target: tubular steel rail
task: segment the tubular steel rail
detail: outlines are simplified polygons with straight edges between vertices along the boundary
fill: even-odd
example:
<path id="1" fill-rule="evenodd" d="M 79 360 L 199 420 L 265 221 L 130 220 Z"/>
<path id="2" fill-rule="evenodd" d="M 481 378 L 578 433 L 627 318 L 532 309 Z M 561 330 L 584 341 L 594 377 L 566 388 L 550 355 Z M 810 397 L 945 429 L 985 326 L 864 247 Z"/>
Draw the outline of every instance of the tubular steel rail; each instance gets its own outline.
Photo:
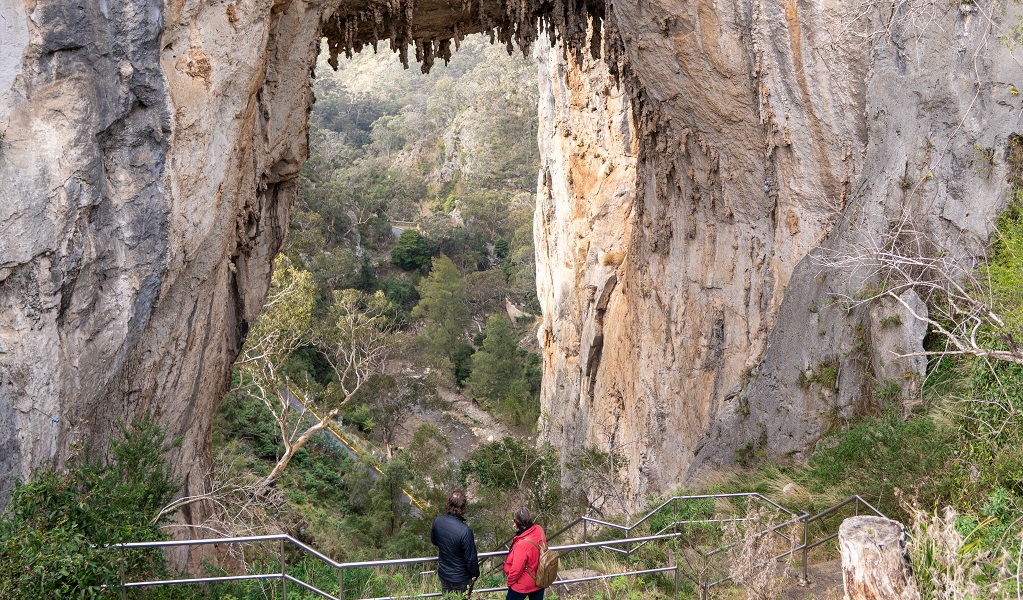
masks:
<path id="1" fill-rule="evenodd" d="M 289 535 L 278 535 L 125 543 L 110 545 L 118 550 L 120 582 L 106 588 L 119 588 L 123 600 L 128 589 L 170 585 L 217 583 L 253 580 L 280 580 L 282 599 L 286 600 L 289 583 L 323 598 L 345 600 L 344 573 L 346 569 L 388 567 L 434 563 L 438 557 L 428 557 L 352 562 L 337 562 Z M 796 513 L 757 493 L 673 496 L 634 523 L 623 525 L 600 520 L 585 515 L 576 519 L 547 539 L 551 541 L 582 525 L 582 542 L 549 547 L 561 554 L 582 550 L 584 567 L 587 566 L 589 549 L 603 549 L 630 557 L 647 543 L 686 538 L 679 530 L 682 526 L 715 523 L 740 522 L 746 518 L 675 519 L 651 535 L 633 536 L 634 530 L 670 507 L 678 515 L 679 504 L 692 501 L 735 500 L 741 499 L 765 505 L 788 518 L 758 535 L 775 534 L 789 542 L 791 549 L 776 556 L 773 560 L 799 555 L 802 559 L 801 581 L 807 582 L 807 561 L 809 551 L 837 537 L 837 531 L 817 540 L 810 540 L 810 526 L 852 504 L 856 516 L 863 508 L 876 515 L 885 517 L 880 511 L 860 497 L 855 495 L 832 507 L 812 516 L 805 512 Z M 250 543 L 277 542 L 281 570 L 265 573 L 131 582 L 126 580 L 124 568 L 124 552 L 135 549 Z M 288 573 L 285 549 L 290 546 L 337 571 L 337 595 L 319 588 Z M 704 573 L 696 577 L 685 573 L 676 550 L 674 565 L 556 581 L 557 586 L 618 577 L 662 573 L 674 573 L 674 596 L 678 597 L 680 581 L 684 576 L 699 587 L 702 598 L 706 598 L 710 589 L 727 581 L 729 577 L 708 581 Z M 588 541 L 591 526 L 618 531 L 623 537 L 608 540 Z M 784 530 L 798 525 L 802 528 L 802 539 L 799 545 Z M 478 554 L 481 561 L 506 556 L 508 549 Z M 709 552 L 696 551 L 705 560 L 727 550 L 726 545 Z M 477 594 L 503 592 L 507 589 L 503 586 L 473 590 Z M 440 592 L 403 597 L 423 598 L 440 597 Z M 389 600 L 397 597 L 385 596 L 366 600 Z"/>

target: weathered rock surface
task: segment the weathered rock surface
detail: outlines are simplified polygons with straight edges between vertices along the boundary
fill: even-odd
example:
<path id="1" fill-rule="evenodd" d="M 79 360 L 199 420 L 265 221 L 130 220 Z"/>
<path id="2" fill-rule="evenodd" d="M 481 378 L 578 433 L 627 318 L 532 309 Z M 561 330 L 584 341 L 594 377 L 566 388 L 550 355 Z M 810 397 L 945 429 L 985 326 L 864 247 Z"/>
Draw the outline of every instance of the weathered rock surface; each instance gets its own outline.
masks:
<path id="1" fill-rule="evenodd" d="M 204 491 L 212 415 L 229 382 L 229 369 L 266 293 L 272 260 L 284 240 L 299 171 L 306 157 L 311 73 L 323 33 L 335 55 L 387 37 L 403 52 L 411 45 L 426 68 L 466 34 L 492 28 L 501 41 L 530 45 L 541 31 L 557 27 L 566 39 L 585 33 L 586 13 L 603 11 L 581 0 L 560 4 L 557 11 L 536 3 L 423 1 L 331 0 L 256 0 L 252 2 L 208 2 L 196 0 L 127 0 L 111 3 L 88 0 L 0 0 L 0 255 L 0 495 L 38 464 L 65 460 L 77 442 L 91 442 L 100 452 L 117 420 L 152 414 L 184 442 L 170 459 L 186 479 L 185 495 Z"/>
<path id="2" fill-rule="evenodd" d="M 1000 157 L 1021 123 L 1020 98 L 1011 84 L 1023 78 L 1018 60 L 999 42 L 1021 15 L 1016 5 L 980 9 L 973 3 L 909 2 L 891 15 L 878 3 L 861 3 L 862 17 L 847 2 L 739 2 L 653 0 L 609 5 L 604 26 L 609 61 L 563 66 L 557 52 L 547 55 L 548 79 L 541 102 L 541 144 L 544 166 L 538 202 L 536 236 L 545 354 L 543 402 L 545 436 L 566 453 L 589 443 L 607 448 L 607 435 L 628 459 L 627 484 L 634 497 L 670 490 L 705 468 L 728 468 L 738 458 L 803 456 L 826 432 L 828 419 L 846 417 L 877 402 L 870 392 L 877 382 L 896 381 L 907 397 L 919 383 L 920 363 L 891 355 L 920 349 L 923 330 L 913 318 L 894 319 L 837 301 L 840 295 L 856 296 L 868 273 L 827 267 L 827 260 L 853 247 L 891 237 L 894 228 L 908 225 L 966 257 L 980 254 L 1008 197 L 1004 160 L 977 164 L 978 147 Z M 615 68 L 621 71 L 626 97 L 591 92 Z M 608 166 L 635 156 L 634 182 Z M 620 132 L 619 156 L 602 153 L 609 132 Z M 588 118 L 601 121 L 589 127 L 567 125 Z"/>
<path id="3" fill-rule="evenodd" d="M 103 442 L 116 419 L 152 412 L 185 442 L 173 458 L 191 493 L 203 490 L 212 412 L 228 384 L 228 369 L 265 294 L 272 257 L 283 242 L 298 171 L 305 158 L 310 73 L 322 31 L 335 54 L 387 37 L 428 65 L 467 33 L 494 27 L 499 41 L 529 45 L 544 31 L 564 38 L 575 52 L 544 51 L 541 146 L 544 158 L 536 218 L 538 277 L 544 313 L 544 433 L 566 452 L 610 435 L 627 457 L 630 493 L 668 490 L 703 466 L 727 466 L 738 448 L 774 456 L 799 455 L 824 433 L 826 413 L 849 414 L 869 397 L 870 382 L 889 368 L 864 356 L 884 318 L 832 304 L 834 293 L 856 291 L 864 275 L 825 268 L 813 256 L 846 248 L 906 220 L 965 254 L 979 253 L 1007 199 L 1004 161 L 976 162 L 978 148 L 997 158 L 1020 125 L 1020 64 L 998 40 L 1016 20 L 1021 7 L 916 0 L 893 16 L 868 1 L 863 18 L 853 18 L 846 2 L 663 0 L 615 3 L 581 0 L 550 3 L 504 1 L 257 0 L 252 2 L 0 0 L 0 386 L 0 491 L 44 461 L 65 458 L 75 441 Z M 909 347 L 916 324 L 903 319 L 889 347 Z"/>
<path id="4" fill-rule="evenodd" d="M 172 459 L 187 478 L 185 494 L 202 490 L 212 411 L 227 387 L 227 375 L 247 327 L 259 311 L 268 282 L 270 262 L 283 240 L 295 187 L 293 179 L 305 158 L 309 72 L 316 53 L 322 7 L 312 3 L 275 13 L 272 2 L 215 4 L 148 1 L 72 3 L 45 0 L 28 4 L 6 2 L 3 12 L 4 57 L 19 56 L 2 69 L 0 176 L 8 194 L 0 214 L 0 421 L 4 422 L 2 487 L 49 458 L 63 459 L 76 441 L 103 444 L 117 420 L 151 413 L 185 441 Z"/>
<path id="5" fill-rule="evenodd" d="M 620 434 L 618 422 L 599 420 L 609 414 L 621 414 L 622 406 L 610 407 L 604 403 L 621 402 L 621 397 L 597 396 L 594 388 L 603 358 L 605 329 L 618 333 L 620 325 L 605 316 L 622 312 L 618 276 L 629 248 L 634 216 L 637 144 L 628 103 L 600 60 L 564 55 L 541 45 L 538 51 L 541 59 L 539 116 L 542 130 L 540 137 L 541 168 L 534 226 L 538 292 L 545 321 L 539 335 L 544 359 L 544 417 L 540 432 L 569 450 L 571 441 Z M 629 434 L 641 433 L 633 426 Z"/>

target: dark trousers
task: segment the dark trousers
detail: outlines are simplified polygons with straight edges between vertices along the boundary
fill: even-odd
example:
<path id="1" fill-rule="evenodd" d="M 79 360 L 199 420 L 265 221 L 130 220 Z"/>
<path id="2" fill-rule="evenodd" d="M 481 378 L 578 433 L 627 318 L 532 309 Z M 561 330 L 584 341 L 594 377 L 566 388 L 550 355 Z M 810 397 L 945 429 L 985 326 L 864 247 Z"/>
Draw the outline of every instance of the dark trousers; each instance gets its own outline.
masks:
<path id="1" fill-rule="evenodd" d="M 471 583 L 471 580 L 467 580 L 463 582 L 449 582 L 443 579 L 440 579 L 441 583 L 441 590 L 444 595 L 454 594 L 461 598 L 465 597 Z"/>
<path id="2" fill-rule="evenodd" d="M 507 593 L 506 600 L 525 600 L 527 597 L 531 600 L 543 600 L 545 589 L 542 588 L 536 591 L 527 594 L 515 591 L 509 588 Z"/>

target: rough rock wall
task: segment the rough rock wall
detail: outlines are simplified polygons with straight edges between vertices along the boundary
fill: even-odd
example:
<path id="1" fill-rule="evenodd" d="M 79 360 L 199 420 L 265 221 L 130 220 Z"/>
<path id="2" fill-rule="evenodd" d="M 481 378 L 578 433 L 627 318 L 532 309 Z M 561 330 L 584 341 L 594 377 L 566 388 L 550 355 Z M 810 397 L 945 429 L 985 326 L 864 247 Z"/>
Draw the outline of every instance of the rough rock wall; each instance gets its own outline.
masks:
<path id="1" fill-rule="evenodd" d="M 310 70 L 316 55 L 322 6 L 315 2 L 295 3 L 280 11 L 273 2 L 239 3 L 131 1 L 112 4 L 46 1 L 4 3 L 2 32 L 4 65 L 0 69 L 0 176 L 7 196 L 0 208 L 0 421 L 3 426 L 0 490 L 48 459 L 65 459 L 76 441 L 102 445 L 118 420 L 151 413 L 185 442 L 171 459 L 187 478 L 185 494 L 202 490 L 213 409 L 226 389 L 230 366 L 266 292 L 272 258 L 282 243 L 295 190 L 294 178 L 305 158 Z"/>
<path id="2" fill-rule="evenodd" d="M 619 199 L 601 187 L 600 163 L 614 164 L 614 156 L 577 162 L 574 149 L 599 147 L 609 131 L 629 130 L 619 98 L 590 95 L 591 82 L 609 71 L 602 62 L 574 66 L 586 77 L 559 73 L 557 52 L 548 56 L 550 82 L 541 101 L 541 146 L 546 172 L 565 174 L 541 179 L 536 230 L 544 321 L 540 334 L 546 356 L 542 405 L 544 435 L 565 453 L 586 444 L 615 447 L 628 459 L 626 483 L 633 497 L 674 489 L 702 467 L 726 468 L 742 458 L 803 456 L 825 432 L 829 418 L 848 416 L 870 402 L 871 381 L 898 372 L 904 389 L 919 383 L 919 362 L 893 360 L 889 349 L 913 350 L 921 341 L 918 325 L 903 319 L 901 336 L 872 335 L 870 311 L 835 305 L 835 293 L 856 292 L 864 274 L 826 268 L 814 255 L 851 248 L 907 219 L 960 252 L 979 254 L 1008 198 L 1004 165 L 975 169 L 976 147 L 991 148 L 1000 156 L 1011 133 L 1021 129 L 1020 101 L 1009 84 L 1023 80 L 1020 64 L 998 40 L 1018 18 L 1019 8 L 988 3 L 905 2 L 893 13 L 890 3 L 786 0 L 745 2 L 655 0 L 609 5 L 604 27 L 611 66 L 618 70 L 636 126 L 635 181 L 614 180 Z M 566 127 L 556 111 L 544 110 L 544 103 L 562 103 L 603 122 L 590 133 Z M 606 265 L 599 256 L 609 248 L 625 252 Z M 611 223 L 592 224 L 601 210 L 613 215 Z"/>
<path id="3" fill-rule="evenodd" d="M 534 228 L 538 295 L 545 321 L 539 335 L 545 365 L 543 382 L 544 408 L 540 434 L 562 445 L 563 455 L 570 449 L 570 443 L 591 435 L 618 434 L 613 423 L 600 420 L 613 409 L 595 397 L 594 389 L 602 360 L 604 329 L 618 330 L 609 317 L 627 310 L 616 291 L 630 245 L 634 217 L 637 140 L 628 101 L 603 62 L 586 56 L 576 57 L 542 45 L 538 48 L 540 99 L 539 108 L 541 165 Z"/>
<path id="4" fill-rule="evenodd" d="M 871 373 L 886 367 L 859 355 L 858 347 L 875 343 L 869 314 L 832 307 L 832 293 L 858 287 L 858 276 L 829 272 L 809 257 L 819 248 L 841 249 L 908 217 L 963 252 L 979 252 L 1007 198 L 1003 162 L 976 165 L 978 148 L 997 157 L 1020 124 L 1020 63 L 998 41 L 1019 14 L 1015 3 L 926 1 L 846 3 L 835 0 L 568 2 L 317 0 L 76 2 L 0 0 L 0 379 L 0 490 L 49 458 L 63 459 L 77 440 L 103 442 L 116 419 L 152 412 L 185 442 L 173 459 L 188 480 L 187 494 L 203 489 L 212 411 L 227 385 L 229 367 L 265 293 L 272 256 L 282 242 L 298 170 L 305 157 L 309 78 L 321 30 L 335 54 L 393 35 L 399 50 L 411 43 L 425 67 L 466 33 L 495 27 L 497 39 L 529 45 L 542 30 L 560 35 L 574 48 L 604 49 L 606 62 L 548 52 L 541 146 L 545 155 L 536 230 L 543 306 L 545 435 L 567 452 L 610 435 L 629 459 L 629 488 L 635 495 L 672 488 L 697 466 L 728 464 L 738 448 L 774 455 L 804 452 L 821 434 L 828 411 L 847 414 L 865 399 Z M 913 343 L 911 322 L 893 348 Z M 832 363 L 838 368 L 834 382 L 817 374 Z M 602 34 L 586 40 L 585 15 Z"/>
<path id="5" fill-rule="evenodd" d="M 229 383 L 230 366 L 265 296 L 273 258 L 284 240 L 300 168 L 306 157 L 310 78 L 322 34 L 335 57 L 388 37 L 404 61 L 410 46 L 425 70 L 467 34 L 486 29 L 503 42 L 529 46 L 542 30 L 556 32 L 571 43 L 585 31 L 587 13 L 599 18 L 604 4 L 575 0 L 561 3 L 441 0 L 263 0 L 250 1 L 156 0 L 95 1 L 0 0 L 0 315 L 0 507 L 13 481 L 54 458 L 59 465 L 79 442 L 89 442 L 101 452 L 117 420 L 152 414 L 184 442 L 170 459 L 186 481 L 185 494 L 201 493 L 207 484 L 211 418 Z"/>

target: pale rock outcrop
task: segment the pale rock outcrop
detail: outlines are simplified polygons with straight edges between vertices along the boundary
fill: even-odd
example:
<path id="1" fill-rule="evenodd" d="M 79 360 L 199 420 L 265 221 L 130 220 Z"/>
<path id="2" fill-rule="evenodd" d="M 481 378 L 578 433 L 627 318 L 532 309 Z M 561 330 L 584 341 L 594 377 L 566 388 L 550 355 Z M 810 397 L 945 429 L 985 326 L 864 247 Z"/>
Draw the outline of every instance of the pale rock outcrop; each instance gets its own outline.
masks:
<path id="1" fill-rule="evenodd" d="M 227 388 L 229 368 L 266 292 L 271 261 L 283 241 L 299 168 L 305 159 L 310 70 L 317 53 L 322 4 L 307 1 L 278 12 L 273 2 L 239 3 L 161 2 L 75 3 L 41 0 L 30 5 L 8 1 L 3 8 L 3 41 L 0 170 L 7 198 L 0 208 L 0 421 L 4 424 L 2 487 L 50 459 L 63 460 L 78 442 L 91 442 L 101 449 L 117 420 L 153 413 L 183 443 L 170 457 L 186 480 L 185 494 L 203 491 L 213 409 Z"/>
<path id="2" fill-rule="evenodd" d="M 654 1 L 610 5 L 604 26 L 608 61 L 561 68 L 558 52 L 547 54 L 549 83 L 542 88 L 540 137 L 544 166 L 575 165 L 557 180 L 541 177 L 536 230 L 545 364 L 542 406 L 544 435 L 566 454 L 588 443 L 606 448 L 609 433 L 630 464 L 623 474 L 632 497 L 671 490 L 706 468 L 729 468 L 737 458 L 803 456 L 826 431 L 829 415 L 849 416 L 872 401 L 872 383 L 893 377 L 911 394 L 921 364 L 890 368 L 891 349 L 918 350 L 923 330 L 911 319 L 901 319 L 899 342 L 873 325 L 865 306 L 851 309 L 838 298 L 856 296 L 867 270 L 838 270 L 828 260 L 855 246 L 890 235 L 894 224 L 909 223 L 966 258 L 982 252 L 997 215 L 1008 203 L 1005 166 L 998 162 L 974 169 L 976 148 L 991 148 L 998 157 L 1023 124 L 1012 82 L 1023 79 L 1019 63 L 999 41 L 1019 19 L 1020 7 L 913 1 L 891 16 L 877 3 L 766 1 L 734 3 Z M 635 115 L 635 142 L 619 144 L 627 156 L 636 155 L 635 181 L 614 180 L 609 193 L 597 160 L 577 160 L 606 139 L 605 131 L 629 131 L 628 115 Z M 565 104 L 576 118 L 611 118 L 586 130 L 567 128 L 560 112 L 543 108 L 552 102 Z M 626 96 L 591 95 L 592 82 L 619 71 Z M 611 269 L 596 257 L 604 248 L 622 252 Z M 612 221 L 596 223 L 592 215 L 606 213 Z"/>
<path id="3" fill-rule="evenodd" d="M 602 359 L 604 327 L 617 327 L 605 319 L 617 294 L 618 276 L 629 247 L 634 208 L 637 140 L 632 129 L 633 120 L 625 96 L 609 75 L 602 61 L 566 55 L 540 44 L 540 152 L 542 159 L 534 224 L 538 276 L 537 287 L 544 319 L 539 341 L 543 350 L 545 411 L 540 425 L 544 435 L 557 441 L 586 437 L 588 428 L 605 427 L 611 436 L 616 424 L 594 422 L 606 406 L 593 404 L 611 399 L 594 397 L 593 388 Z"/>

